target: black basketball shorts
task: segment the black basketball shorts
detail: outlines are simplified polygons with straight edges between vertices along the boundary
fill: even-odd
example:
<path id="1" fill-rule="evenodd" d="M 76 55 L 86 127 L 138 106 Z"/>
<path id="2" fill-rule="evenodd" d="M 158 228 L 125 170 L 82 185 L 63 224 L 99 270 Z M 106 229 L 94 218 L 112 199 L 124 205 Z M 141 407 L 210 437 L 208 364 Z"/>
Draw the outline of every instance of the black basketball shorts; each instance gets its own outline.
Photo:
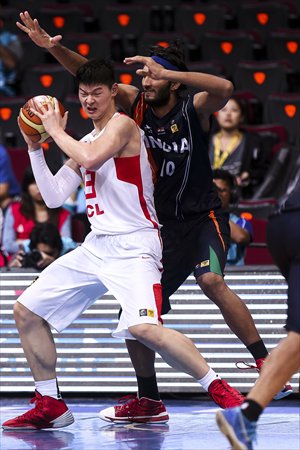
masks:
<path id="1" fill-rule="evenodd" d="M 171 308 L 169 298 L 184 282 L 191 273 L 193 272 L 196 279 L 205 273 L 211 272 L 223 275 L 227 257 L 227 253 L 230 243 L 230 228 L 227 214 L 220 211 L 211 211 L 195 218 L 183 221 L 165 221 L 161 230 L 163 243 L 163 272 L 162 277 L 163 299 L 162 314 L 166 314 Z"/>

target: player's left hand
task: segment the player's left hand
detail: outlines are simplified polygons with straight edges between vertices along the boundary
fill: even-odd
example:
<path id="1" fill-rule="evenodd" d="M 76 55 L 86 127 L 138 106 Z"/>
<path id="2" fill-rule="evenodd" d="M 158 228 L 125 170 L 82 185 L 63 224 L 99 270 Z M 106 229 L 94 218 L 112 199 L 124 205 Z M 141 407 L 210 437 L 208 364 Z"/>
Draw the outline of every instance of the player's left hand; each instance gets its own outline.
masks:
<path id="1" fill-rule="evenodd" d="M 137 75 L 144 77 L 148 76 L 149 77 L 155 80 L 165 79 L 164 78 L 164 74 L 166 70 L 163 66 L 157 63 L 150 57 L 135 55 L 137 56 L 129 57 L 124 59 L 124 63 L 129 65 L 139 63 L 143 64 L 144 66 L 143 68 L 136 71 Z"/>

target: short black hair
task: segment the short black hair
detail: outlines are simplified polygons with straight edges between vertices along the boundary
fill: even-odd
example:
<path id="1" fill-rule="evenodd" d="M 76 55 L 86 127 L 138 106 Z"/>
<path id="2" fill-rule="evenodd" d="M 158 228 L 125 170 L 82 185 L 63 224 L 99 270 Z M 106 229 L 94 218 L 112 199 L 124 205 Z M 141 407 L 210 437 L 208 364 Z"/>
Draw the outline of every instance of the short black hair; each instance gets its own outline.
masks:
<path id="1" fill-rule="evenodd" d="M 50 246 L 55 250 L 57 250 L 59 255 L 62 252 L 63 246 L 62 240 L 58 229 L 55 225 L 51 223 L 46 222 L 44 223 L 40 223 L 36 224 L 32 231 L 30 235 L 30 242 L 29 246 L 30 250 L 36 249 L 38 244 L 43 243 L 41 244 L 46 244 Z"/>
<path id="2" fill-rule="evenodd" d="M 76 73 L 76 81 L 78 85 L 81 83 L 89 86 L 97 84 L 102 84 L 107 86 L 111 88 L 115 82 L 115 75 L 113 66 L 111 61 L 104 59 L 100 58 L 96 58 L 88 61 L 84 64 L 80 66 Z"/>
<path id="3" fill-rule="evenodd" d="M 233 190 L 235 187 L 235 179 L 233 175 L 228 171 L 223 169 L 214 169 L 213 172 L 213 179 L 220 179 L 226 182 L 230 188 L 230 190 Z"/>

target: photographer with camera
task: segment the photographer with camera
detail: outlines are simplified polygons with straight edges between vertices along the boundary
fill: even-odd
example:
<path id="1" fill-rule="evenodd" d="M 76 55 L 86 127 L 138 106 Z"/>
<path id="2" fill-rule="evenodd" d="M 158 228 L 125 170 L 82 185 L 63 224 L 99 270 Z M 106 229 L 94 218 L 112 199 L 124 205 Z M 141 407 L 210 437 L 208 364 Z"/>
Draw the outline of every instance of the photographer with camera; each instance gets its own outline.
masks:
<path id="1" fill-rule="evenodd" d="M 12 259 L 9 265 L 11 267 L 34 268 L 38 270 L 42 270 L 49 265 L 63 253 L 63 241 L 57 228 L 54 224 L 48 223 L 38 223 L 33 229 L 30 235 L 30 239 L 28 247 L 26 245 L 21 245 L 20 249 Z"/>

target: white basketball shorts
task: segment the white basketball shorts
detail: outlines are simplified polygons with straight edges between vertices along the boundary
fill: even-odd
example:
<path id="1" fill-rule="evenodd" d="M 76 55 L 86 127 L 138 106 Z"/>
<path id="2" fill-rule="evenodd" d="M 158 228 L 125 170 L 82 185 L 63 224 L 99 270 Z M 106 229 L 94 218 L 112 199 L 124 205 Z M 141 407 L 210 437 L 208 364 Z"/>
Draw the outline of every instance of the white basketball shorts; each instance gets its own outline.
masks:
<path id="1" fill-rule="evenodd" d="M 18 301 L 31 311 L 43 318 L 55 329 L 60 332 L 68 326 L 84 311 L 105 293 L 109 290 L 121 305 L 123 311 L 122 319 L 113 335 L 119 337 L 134 339 L 128 330 L 128 327 L 144 323 L 158 324 L 161 310 L 161 244 L 157 231 L 140 231 L 124 235 L 110 236 L 98 236 L 91 232 L 81 246 L 59 258 L 44 270 L 36 280 L 19 296 Z"/>

